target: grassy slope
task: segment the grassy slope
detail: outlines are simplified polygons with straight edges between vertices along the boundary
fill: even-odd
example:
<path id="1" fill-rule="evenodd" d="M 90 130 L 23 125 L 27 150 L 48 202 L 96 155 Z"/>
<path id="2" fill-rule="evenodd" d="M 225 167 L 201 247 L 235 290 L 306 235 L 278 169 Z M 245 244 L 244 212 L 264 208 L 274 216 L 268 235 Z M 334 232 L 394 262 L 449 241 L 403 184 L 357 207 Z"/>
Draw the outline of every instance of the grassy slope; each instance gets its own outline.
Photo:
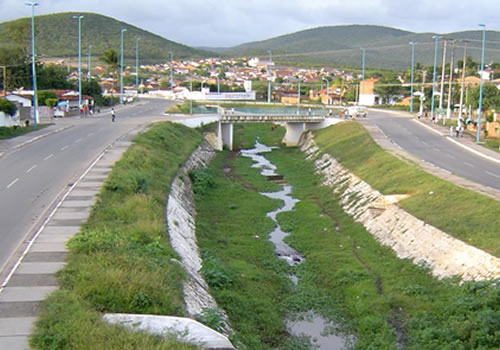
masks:
<path id="1" fill-rule="evenodd" d="M 30 127 L 0 127 L 0 140 L 3 139 L 7 139 L 17 137 L 36 130 L 33 126 L 28 126 Z M 49 125 L 50 124 L 38 124 L 38 129 L 43 128 Z"/>
<path id="2" fill-rule="evenodd" d="M 351 122 L 346 122 L 327 129 L 316 131 L 316 140 L 322 152 L 329 153 L 350 170 L 383 194 L 411 194 L 410 198 L 400 202 L 401 206 L 410 213 L 428 223 L 468 243 L 499 257 L 500 251 L 498 232 L 500 225 L 498 217 L 500 210 L 500 202 L 472 191 L 466 190 L 420 170 L 416 165 L 403 162 L 386 152 L 375 143 L 361 125 Z M 432 191 L 434 195 L 428 195 Z"/>
<path id="3" fill-rule="evenodd" d="M 164 61 L 169 59 L 168 52 L 172 51 L 176 58 L 199 57 L 207 57 L 210 53 L 192 48 L 182 44 L 165 39 L 160 36 L 121 21 L 105 16 L 93 13 L 78 13 L 68 12 L 40 16 L 36 16 L 37 42 L 37 53 L 49 57 L 73 57 L 78 56 L 77 46 L 78 40 L 78 23 L 72 16 L 81 14 L 85 16 L 82 20 L 82 52 L 87 53 L 88 44 L 92 44 L 92 56 L 100 56 L 107 49 L 112 48 L 119 52 L 120 46 L 120 32 L 122 28 L 128 29 L 124 36 L 124 59 L 135 59 L 135 43 L 136 37 L 140 37 L 141 62 Z M 29 18 L 22 18 L 15 21 L 0 23 L 0 47 L 9 43 L 6 28 L 10 22 L 20 22 L 30 26 Z"/>
<path id="4" fill-rule="evenodd" d="M 69 241 L 70 252 L 66 266 L 58 275 L 61 289 L 45 300 L 31 343 L 36 349 L 135 349 L 188 349 L 193 348 L 171 340 L 163 341 L 159 338 L 130 333 L 107 325 L 99 318 L 100 313 L 112 312 L 171 315 L 184 315 L 182 289 L 183 271 L 175 261 L 176 255 L 171 248 L 165 234 L 165 207 L 171 181 L 180 166 L 201 141 L 201 135 L 197 132 L 177 124 L 163 123 L 136 137 L 133 144 L 115 165 L 103 188 L 87 222 L 80 233 Z"/>

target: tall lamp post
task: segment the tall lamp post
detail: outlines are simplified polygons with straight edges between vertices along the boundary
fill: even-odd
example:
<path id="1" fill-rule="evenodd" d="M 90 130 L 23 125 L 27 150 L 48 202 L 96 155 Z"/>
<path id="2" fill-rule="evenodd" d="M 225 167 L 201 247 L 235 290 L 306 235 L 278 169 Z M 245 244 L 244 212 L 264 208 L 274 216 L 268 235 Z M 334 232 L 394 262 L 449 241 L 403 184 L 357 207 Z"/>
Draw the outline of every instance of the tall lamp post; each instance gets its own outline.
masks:
<path id="1" fill-rule="evenodd" d="M 171 90 L 173 90 L 174 81 L 173 80 L 173 53 L 171 52 L 169 52 L 170 60 L 170 82 Z"/>
<path id="2" fill-rule="evenodd" d="M 91 80 L 91 50 L 93 46 L 91 45 L 89 45 L 88 52 L 88 82 L 92 81 Z"/>
<path id="3" fill-rule="evenodd" d="M 467 46 L 468 40 L 463 40 L 464 44 L 464 53 L 463 58 L 462 77 L 461 84 L 460 101 L 459 114 L 458 121 L 459 119 L 459 124 L 462 123 L 463 119 L 463 114 L 464 94 L 465 76 L 466 70 Z"/>
<path id="4" fill-rule="evenodd" d="M 480 135 L 481 115 L 482 109 L 483 87 L 483 76 L 484 66 L 485 44 L 485 33 L 486 35 L 485 28 L 485 24 L 479 24 L 480 27 L 482 27 L 482 43 L 481 64 L 481 68 L 480 73 L 481 71 L 480 82 L 480 88 L 479 105 L 477 123 L 477 128 L 476 143 L 480 143 Z"/>
<path id="5" fill-rule="evenodd" d="M 329 80 L 323 77 L 322 76 L 322 81 L 323 79 L 326 83 L 327 87 L 327 106 L 329 103 Z"/>
<path id="6" fill-rule="evenodd" d="M 139 90 L 138 88 L 139 86 L 139 48 L 138 43 L 141 38 L 140 37 L 136 37 L 136 83 L 135 83 L 137 94 Z"/>
<path id="7" fill-rule="evenodd" d="M 128 29 L 122 29 L 121 32 L 120 52 L 120 104 L 123 104 L 123 54 L 123 42 L 124 32 L 128 31 L 126 30 Z"/>
<path id="8" fill-rule="evenodd" d="M 365 57 L 366 49 L 364 48 L 360 48 L 362 52 L 362 83 L 365 79 Z M 358 102 L 357 100 L 359 106 L 360 101 L 361 89 L 361 81 L 360 83 L 359 89 Z"/>
<path id="9" fill-rule="evenodd" d="M 38 119 L 38 107 L 37 92 L 36 69 L 36 63 L 35 40 L 35 35 L 34 8 L 39 5 L 37 2 L 26 2 L 25 5 L 27 6 L 31 6 L 32 10 L 31 28 L 32 30 L 32 80 L 34 95 L 33 106 L 34 104 L 34 111 L 33 115 L 34 121 L 34 128 L 37 129 Z M 5 79 L 4 82 L 5 85 Z"/>
<path id="10" fill-rule="evenodd" d="M 78 107 L 81 112 L 82 104 L 82 95 L 81 74 L 81 19 L 85 18 L 84 17 L 83 15 L 78 15 L 76 16 L 72 16 L 73 19 L 77 19 L 78 21 L 78 71 L 79 91 L 79 102 Z"/>
<path id="11" fill-rule="evenodd" d="M 410 108 L 410 112 L 413 112 L 413 93 L 414 75 L 414 47 L 416 43 L 412 41 L 408 43 L 411 45 L 411 89 Z"/>
<path id="12" fill-rule="evenodd" d="M 453 78 L 454 58 L 456 44 L 456 40 L 453 40 L 453 47 L 451 55 L 450 67 L 449 86 L 448 98 L 447 107 L 447 119 L 451 119 L 452 108 L 451 103 L 452 105 L 452 86 Z"/>
<path id="13" fill-rule="evenodd" d="M 436 78 L 437 60 L 437 56 L 438 42 L 441 37 L 442 39 L 442 36 L 433 35 L 432 38 L 435 39 L 434 61 L 433 72 L 433 80 L 432 91 L 431 112 L 431 120 L 435 119 L 434 118 L 435 98 L 435 86 Z"/>
<path id="14" fill-rule="evenodd" d="M 272 86 L 271 88 L 272 70 L 271 64 L 272 62 L 272 54 L 271 50 L 267 50 L 267 51 L 269 54 L 268 74 L 268 103 L 272 102 L 271 101 L 271 92 Z"/>

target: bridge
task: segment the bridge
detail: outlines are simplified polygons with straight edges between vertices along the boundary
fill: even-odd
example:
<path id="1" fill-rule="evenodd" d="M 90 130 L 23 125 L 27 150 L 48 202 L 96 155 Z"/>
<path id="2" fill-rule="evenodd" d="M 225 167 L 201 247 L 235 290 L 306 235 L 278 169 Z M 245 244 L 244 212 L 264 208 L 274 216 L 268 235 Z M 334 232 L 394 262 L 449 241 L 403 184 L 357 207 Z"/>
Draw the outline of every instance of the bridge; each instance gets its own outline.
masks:
<path id="1" fill-rule="evenodd" d="M 265 113 L 255 114 L 250 113 L 230 112 L 225 111 L 225 113 L 220 113 L 219 117 L 217 133 L 217 144 L 219 151 L 226 145 L 231 151 L 233 148 L 233 125 L 236 123 L 274 123 L 286 126 L 286 132 L 283 141 L 287 146 L 293 146 L 297 145 L 302 133 L 307 130 L 320 128 L 325 126 L 326 117 L 317 115 L 305 114 L 269 114 Z"/>

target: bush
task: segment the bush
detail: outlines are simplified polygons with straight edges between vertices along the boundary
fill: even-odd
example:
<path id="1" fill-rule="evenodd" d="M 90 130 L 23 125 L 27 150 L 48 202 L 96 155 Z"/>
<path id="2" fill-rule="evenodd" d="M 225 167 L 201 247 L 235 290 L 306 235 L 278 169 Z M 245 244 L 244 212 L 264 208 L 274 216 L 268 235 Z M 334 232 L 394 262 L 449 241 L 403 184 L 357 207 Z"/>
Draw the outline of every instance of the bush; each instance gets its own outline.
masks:
<path id="1" fill-rule="evenodd" d="M 11 116 L 14 116 L 17 110 L 17 109 L 16 105 L 12 102 L 6 99 L 0 99 L 0 111 L 5 113 Z"/>
<path id="2" fill-rule="evenodd" d="M 190 177 L 193 182 L 193 190 L 195 194 L 205 194 L 208 189 L 215 187 L 215 181 L 212 176 L 208 173 L 206 169 L 194 169 L 189 173 Z"/>

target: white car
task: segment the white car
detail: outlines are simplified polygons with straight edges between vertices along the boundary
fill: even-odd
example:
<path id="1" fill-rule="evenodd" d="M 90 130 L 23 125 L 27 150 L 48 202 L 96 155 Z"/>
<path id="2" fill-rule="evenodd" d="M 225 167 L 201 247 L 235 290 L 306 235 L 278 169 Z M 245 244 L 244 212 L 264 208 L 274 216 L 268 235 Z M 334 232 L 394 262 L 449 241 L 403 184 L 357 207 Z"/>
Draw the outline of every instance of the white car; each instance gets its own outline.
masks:
<path id="1" fill-rule="evenodd" d="M 351 106 L 344 109 L 344 115 L 346 116 L 355 117 L 353 116 L 360 117 L 367 117 L 368 113 L 367 108 L 363 106 Z"/>

